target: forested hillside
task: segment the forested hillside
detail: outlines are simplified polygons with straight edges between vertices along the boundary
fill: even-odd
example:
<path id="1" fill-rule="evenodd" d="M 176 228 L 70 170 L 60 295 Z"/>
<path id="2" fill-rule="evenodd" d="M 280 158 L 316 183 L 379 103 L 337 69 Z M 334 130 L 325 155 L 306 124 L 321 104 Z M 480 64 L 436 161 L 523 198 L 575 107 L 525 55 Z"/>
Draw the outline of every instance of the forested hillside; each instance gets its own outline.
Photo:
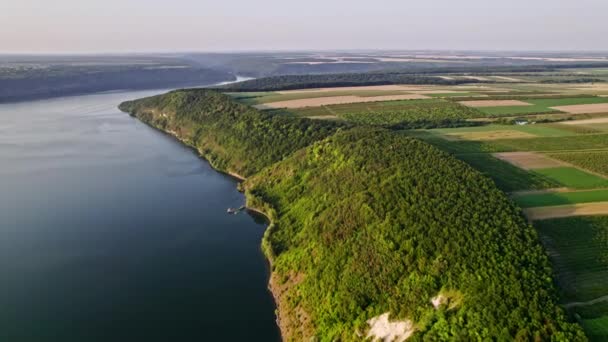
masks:
<path id="1" fill-rule="evenodd" d="M 268 212 L 274 224 L 265 236 L 265 249 L 273 263 L 272 289 L 278 297 L 281 328 L 287 340 L 303 340 L 314 335 L 324 341 L 361 339 L 368 329 L 367 320 L 390 311 L 390 318 L 411 324 L 412 340 L 557 340 L 564 341 L 585 340 L 578 328 L 566 322 L 563 314 L 556 304 L 556 296 L 550 266 L 533 228 L 526 223 L 519 210 L 491 181 L 463 163 L 425 143 L 390 131 L 358 128 L 340 133 L 296 153 L 291 157 L 256 175 L 245 182 L 248 204 Z"/>
<path id="2" fill-rule="evenodd" d="M 341 125 L 337 123 L 317 121 L 306 119 L 297 119 L 263 113 L 251 107 L 234 102 L 229 96 L 211 90 L 196 89 L 174 91 L 166 94 L 128 102 L 121 104 L 120 109 L 155 127 L 173 134 L 186 143 L 194 147 L 217 168 L 246 177 L 288 156 L 295 151 L 331 134 Z"/>
<path id="3" fill-rule="evenodd" d="M 121 109 L 197 148 L 217 168 L 249 177 L 243 185 L 250 207 L 265 212 L 272 221 L 263 241 L 263 248 L 272 263 L 271 289 L 277 301 L 281 329 L 284 339 L 298 341 L 315 336 L 322 341 L 359 340 L 373 336 L 370 324 L 390 314 L 390 320 L 405 331 L 399 336 L 413 340 L 541 340 L 572 341 L 585 340 L 578 326 L 567 322 L 557 303 L 551 267 L 534 231 L 525 221 L 519 209 L 488 179 L 462 162 L 426 143 L 393 131 L 367 127 L 354 128 L 326 121 L 317 121 L 265 113 L 235 102 L 228 96 L 209 90 L 182 90 L 122 104 Z"/>

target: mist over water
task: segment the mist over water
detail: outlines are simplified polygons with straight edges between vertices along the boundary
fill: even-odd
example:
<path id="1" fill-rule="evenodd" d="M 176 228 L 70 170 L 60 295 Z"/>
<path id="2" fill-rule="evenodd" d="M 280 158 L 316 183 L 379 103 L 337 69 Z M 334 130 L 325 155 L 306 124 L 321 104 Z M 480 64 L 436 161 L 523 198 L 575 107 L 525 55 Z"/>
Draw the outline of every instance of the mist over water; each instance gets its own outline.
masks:
<path id="1" fill-rule="evenodd" d="M 242 206 L 245 197 L 236 190 L 236 181 L 213 170 L 191 150 L 169 137 L 120 112 L 116 107 L 120 102 L 156 93 L 147 91 L 102 94 L 0 105 L 0 339 L 4 341 L 170 341 L 247 340 L 275 341 L 279 339 L 271 296 L 267 289 L 268 269 L 259 247 L 266 224 L 246 214 L 226 215 L 226 208 Z"/>

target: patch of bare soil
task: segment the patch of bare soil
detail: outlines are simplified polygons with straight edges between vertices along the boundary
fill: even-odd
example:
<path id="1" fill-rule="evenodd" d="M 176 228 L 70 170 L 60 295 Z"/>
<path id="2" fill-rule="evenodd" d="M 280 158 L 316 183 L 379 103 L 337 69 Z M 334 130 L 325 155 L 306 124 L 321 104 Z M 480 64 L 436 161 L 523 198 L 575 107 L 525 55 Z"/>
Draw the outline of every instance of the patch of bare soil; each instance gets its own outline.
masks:
<path id="1" fill-rule="evenodd" d="M 569 205 L 545 207 L 529 208 L 523 209 L 524 213 L 528 218 L 530 220 L 539 220 L 555 218 L 560 218 L 574 216 L 581 216 L 604 215 L 608 214 L 608 202 L 596 202 L 594 203 L 586 203 Z"/>
<path id="2" fill-rule="evenodd" d="M 406 85 L 380 85 L 378 86 L 357 86 L 345 87 L 323 88 L 305 89 L 301 89 L 281 91 L 275 92 L 281 94 L 306 93 L 328 92 L 339 91 L 361 91 L 372 90 L 395 91 L 412 91 L 429 89 L 432 88 L 428 86 Z"/>
<path id="3" fill-rule="evenodd" d="M 477 76 L 460 76 L 467 79 L 482 81 L 489 81 L 491 80 L 485 77 Z"/>
<path id="4" fill-rule="evenodd" d="M 492 107 L 515 106 L 531 106 L 531 104 L 529 103 L 518 100 L 475 100 L 473 101 L 460 101 L 459 103 L 466 106 L 471 107 L 477 108 L 488 107 Z"/>
<path id="5" fill-rule="evenodd" d="M 561 122 L 558 124 L 565 125 L 584 125 L 593 124 L 608 123 L 608 117 L 601 117 L 603 118 L 598 118 L 579 120 L 573 120 Z"/>
<path id="6" fill-rule="evenodd" d="M 283 279 L 275 272 L 273 272 L 270 279 L 269 286 L 274 297 L 277 308 L 277 323 L 280 329 L 282 337 L 284 341 L 301 341 L 305 340 L 313 335 L 314 329 L 311 322 L 310 316 L 299 306 L 293 308 L 291 302 L 292 297 L 298 293 L 296 288 L 304 279 L 303 274 L 290 274 L 287 279 Z"/>
<path id="7" fill-rule="evenodd" d="M 563 106 L 549 107 L 552 109 L 558 110 L 564 112 L 572 114 L 576 114 L 599 113 L 608 113 L 608 103 L 599 103 L 597 104 L 593 104 L 573 105 Z"/>
<path id="8" fill-rule="evenodd" d="M 390 313 L 388 312 L 379 316 L 371 318 L 366 322 L 370 325 L 370 329 L 366 337 L 368 339 L 372 339 L 373 341 L 394 342 L 402 342 L 409 338 L 415 331 L 415 328 L 413 322 L 409 320 L 399 321 L 390 321 L 389 318 Z"/>
<path id="9" fill-rule="evenodd" d="M 416 94 L 405 94 L 403 95 L 391 95 L 381 96 L 363 97 L 348 95 L 350 96 L 342 96 L 326 97 L 302 99 L 275 102 L 267 103 L 254 106 L 254 107 L 260 109 L 293 108 L 317 107 L 330 105 L 356 103 L 376 102 L 387 101 L 404 100 L 423 99 L 428 99 L 428 96 Z"/>
<path id="10" fill-rule="evenodd" d="M 308 116 L 306 117 L 310 119 L 321 120 L 340 120 L 342 119 L 335 115 L 317 115 L 313 116 Z"/>
<path id="11" fill-rule="evenodd" d="M 537 136 L 529 133 L 513 130 L 499 130 L 497 131 L 473 132 L 452 133 L 446 134 L 446 136 L 450 135 L 456 137 L 460 140 L 485 141 L 504 139 L 518 139 L 533 138 Z"/>
<path id="12" fill-rule="evenodd" d="M 494 76 L 495 78 L 500 79 L 505 81 L 514 82 L 523 82 L 523 80 L 511 77 L 501 76 Z"/>
<path id="13" fill-rule="evenodd" d="M 558 167 L 563 166 L 564 164 L 556 160 L 547 157 L 541 154 L 536 153 L 532 152 L 507 152 L 503 153 L 498 153 L 492 154 L 497 158 L 512 164 L 525 170 Z"/>

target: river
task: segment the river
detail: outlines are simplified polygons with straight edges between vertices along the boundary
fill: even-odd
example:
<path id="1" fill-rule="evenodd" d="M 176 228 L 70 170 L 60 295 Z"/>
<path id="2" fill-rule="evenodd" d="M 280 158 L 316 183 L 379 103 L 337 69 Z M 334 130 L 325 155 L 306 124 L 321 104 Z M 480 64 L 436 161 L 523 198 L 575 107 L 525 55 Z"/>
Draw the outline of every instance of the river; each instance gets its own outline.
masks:
<path id="1" fill-rule="evenodd" d="M 215 171 L 191 150 L 172 138 L 119 111 L 116 107 L 120 102 L 153 94 L 159 91 L 132 91 L 100 94 L 0 105 L 0 341 L 7 341 L 276 341 L 281 339 L 275 321 L 273 298 L 267 289 L 268 267 L 260 249 L 261 238 L 266 227 L 264 220 L 247 214 L 227 215 L 226 208 L 244 205 L 244 196 L 236 190 L 237 180 Z"/>

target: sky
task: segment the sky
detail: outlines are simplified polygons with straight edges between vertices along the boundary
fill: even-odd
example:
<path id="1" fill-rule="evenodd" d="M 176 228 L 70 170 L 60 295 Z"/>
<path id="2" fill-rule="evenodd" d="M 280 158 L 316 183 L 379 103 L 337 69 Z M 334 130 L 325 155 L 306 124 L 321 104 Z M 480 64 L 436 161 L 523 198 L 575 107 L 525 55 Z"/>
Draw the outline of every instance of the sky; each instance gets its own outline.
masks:
<path id="1" fill-rule="evenodd" d="M 80 0 L 0 0 L 0 53 L 96 53 L 220 51 L 314 50 L 378 49 L 488 50 L 608 50 L 608 0 L 421 0 L 417 1 L 405 0 L 303 0 Z"/>

